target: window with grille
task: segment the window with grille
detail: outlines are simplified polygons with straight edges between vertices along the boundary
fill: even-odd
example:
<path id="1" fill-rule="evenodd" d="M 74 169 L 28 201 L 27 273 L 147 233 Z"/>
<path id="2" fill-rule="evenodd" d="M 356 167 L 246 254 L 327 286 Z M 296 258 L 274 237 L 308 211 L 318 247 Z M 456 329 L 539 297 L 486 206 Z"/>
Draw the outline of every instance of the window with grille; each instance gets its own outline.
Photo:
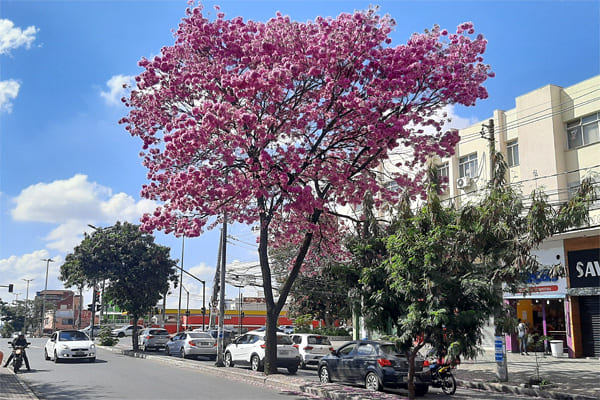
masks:
<path id="1" fill-rule="evenodd" d="M 507 159 L 508 165 L 509 167 L 513 167 L 519 165 L 519 160 L 518 141 L 514 140 L 507 143 Z"/>
<path id="2" fill-rule="evenodd" d="M 572 149 L 598 142 L 600 141 L 600 113 L 596 113 L 567 123 L 566 126 L 568 149 Z"/>
<path id="3" fill-rule="evenodd" d="M 473 177 L 471 178 L 477 177 L 477 169 L 478 165 L 477 160 L 477 153 L 459 158 L 459 177 Z"/>

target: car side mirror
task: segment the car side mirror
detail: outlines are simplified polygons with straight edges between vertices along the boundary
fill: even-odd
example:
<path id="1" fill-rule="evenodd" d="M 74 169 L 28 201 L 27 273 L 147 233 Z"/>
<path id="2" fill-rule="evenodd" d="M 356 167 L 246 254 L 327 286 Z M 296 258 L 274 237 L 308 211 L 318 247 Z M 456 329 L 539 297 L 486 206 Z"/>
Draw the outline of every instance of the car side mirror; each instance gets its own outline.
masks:
<path id="1" fill-rule="evenodd" d="M 331 349 L 330 352 L 332 355 L 337 356 L 338 356 L 338 354 L 336 350 L 335 349 Z"/>

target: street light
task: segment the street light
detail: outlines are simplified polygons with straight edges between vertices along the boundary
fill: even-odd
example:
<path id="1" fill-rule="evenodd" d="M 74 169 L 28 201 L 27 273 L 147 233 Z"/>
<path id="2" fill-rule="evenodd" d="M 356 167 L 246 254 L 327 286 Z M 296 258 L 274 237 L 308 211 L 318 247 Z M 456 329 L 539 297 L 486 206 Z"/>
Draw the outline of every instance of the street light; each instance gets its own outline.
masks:
<path id="1" fill-rule="evenodd" d="M 203 305 L 202 309 L 205 310 L 205 284 L 206 284 L 205 280 L 203 280 L 195 276 L 181 267 L 177 266 L 175 266 L 176 268 L 180 270 L 181 274 L 185 273 L 186 274 L 191 277 L 202 283 L 203 287 Z M 205 311 L 201 314 L 203 315 L 202 322 L 202 328 L 204 332 L 205 327 L 205 323 L 204 321 Z"/>
<path id="2" fill-rule="evenodd" d="M 42 261 L 46 261 L 47 263 L 45 281 L 45 286 L 43 298 L 42 309 L 41 321 L 40 330 L 40 334 L 42 337 L 43 333 L 45 314 L 45 309 L 47 292 L 48 274 L 49 264 L 50 262 L 54 262 L 55 261 L 49 258 L 48 258 L 46 259 L 42 259 Z"/>
<path id="3" fill-rule="evenodd" d="M 27 282 L 26 298 L 25 307 L 24 327 L 25 335 L 27 332 L 27 323 L 28 305 L 28 297 L 29 285 L 30 281 L 35 280 L 33 279 L 21 279 Z"/>

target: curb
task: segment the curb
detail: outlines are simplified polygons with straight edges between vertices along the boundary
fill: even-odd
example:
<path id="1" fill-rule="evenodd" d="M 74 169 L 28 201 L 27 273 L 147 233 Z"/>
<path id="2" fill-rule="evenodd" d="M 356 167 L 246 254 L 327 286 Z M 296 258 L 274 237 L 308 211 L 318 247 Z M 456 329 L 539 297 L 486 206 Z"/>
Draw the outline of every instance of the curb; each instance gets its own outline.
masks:
<path id="1" fill-rule="evenodd" d="M 8 377 L 8 379 L 13 380 L 13 385 L 17 385 L 21 387 L 14 392 L 8 388 L 8 393 L 0 393 L 0 399 L 11 399 L 36 400 L 40 400 L 37 396 L 29 386 L 26 382 L 18 378 L 18 374 L 15 374 L 10 368 L 4 373 L 3 371 L 2 375 Z"/>
<path id="2" fill-rule="evenodd" d="M 562 392 L 558 392 L 553 390 L 545 390 L 511 385 L 499 383 L 476 381 L 467 381 L 456 379 L 457 385 L 462 387 L 511 394 L 554 399 L 559 400 L 598 400 L 599 397 L 579 395 L 574 395 Z"/>

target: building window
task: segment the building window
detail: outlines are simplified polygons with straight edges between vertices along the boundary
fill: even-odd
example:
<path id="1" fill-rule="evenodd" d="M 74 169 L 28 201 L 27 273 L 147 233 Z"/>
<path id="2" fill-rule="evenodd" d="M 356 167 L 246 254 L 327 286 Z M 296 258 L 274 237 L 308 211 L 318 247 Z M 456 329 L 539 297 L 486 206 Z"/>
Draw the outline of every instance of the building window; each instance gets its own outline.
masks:
<path id="1" fill-rule="evenodd" d="M 477 177 L 477 154 L 472 154 L 467 156 L 459 158 L 459 177 L 473 177 L 471 178 Z"/>
<path id="2" fill-rule="evenodd" d="M 600 113 L 596 113 L 589 116 L 573 121 L 567 123 L 566 125 L 568 148 L 572 149 L 590 144 L 595 143 L 600 141 Z"/>
<path id="3" fill-rule="evenodd" d="M 519 165 L 519 161 L 518 142 L 517 140 L 514 140 L 507 143 L 507 157 L 508 165 L 509 167 L 513 167 Z"/>
<path id="4" fill-rule="evenodd" d="M 446 162 L 436 167 L 437 168 L 439 177 L 441 182 L 448 182 L 449 178 L 449 164 L 450 163 Z"/>

